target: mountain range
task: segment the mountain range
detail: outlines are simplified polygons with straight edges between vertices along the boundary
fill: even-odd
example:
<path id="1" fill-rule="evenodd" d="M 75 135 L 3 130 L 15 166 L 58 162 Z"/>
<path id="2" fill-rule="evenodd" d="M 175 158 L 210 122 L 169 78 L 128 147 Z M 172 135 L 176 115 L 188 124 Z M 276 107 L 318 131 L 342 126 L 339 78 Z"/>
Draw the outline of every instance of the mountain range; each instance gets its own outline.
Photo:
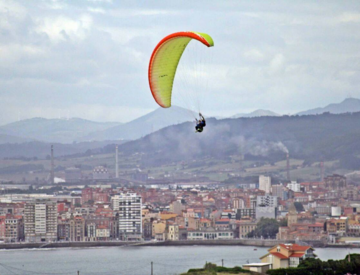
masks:
<path id="1" fill-rule="evenodd" d="M 249 117 L 257 117 L 274 116 L 281 116 L 281 115 L 271 111 L 267 110 L 264 110 L 261 109 L 254 111 L 250 113 L 240 113 L 232 116 L 231 118 Z"/>
<path id="2" fill-rule="evenodd" d="M 119 122 L 96 122 L 78 118 L 62 119 L 31 118 L 33 119 L 22 120 L 5 125 L 0 127 L 0 133 L 3 137 L 0 137 L 0 143 L 14 143 L 27 142 L 33 140 L 45 142 L 71 143 L 92 132 L 104 130 L 120 124 Z"/>
<path id="3" fill-rule="evenodd" d="M 343 160 L 342 163 L 348 163 L 350 159 L 351 165 L 360 161 L 360 113 L 335 114 L 326 113 L 319 115 L 264 117 L 227 119 L 218 120 L 214 118 L 207 119 L 207 125 L 203 133 L 195 133 L 193 123 L 187 122 L 166 127 L 133 141 L 120 141 L 88 142 L 68 144 L 54 144 L 56 156 L 76 155 L 78 156 L 113 153 L 115 144 L 120 144 L 119 151 L 126 155 L 131 155 L 135 153 L 141 153 L 143 165 L 147 166 L 160 165 L 173 162 L 207 158 L 228 159 L 234 155 L 242 155 L 248 160 L 266 160 L 272 163 L 285 158 L 285 154 L 289 152 L 292 158 L 304 159 L 306 163 L 323 160 Z M 37 157 L 43 158 L 49 154 L 51 144 L 42 142 L 28 142 L 20 144 L 0 144 L 0 158 Z"/>
<path id="4" fill-rule="evenodd" d="M 69 144 L 53 143 L 48 143 L 36 141 L 29 141 L 31 142 L 18 143 L 20 144 L 14 143 L 0 144 L 0 159 L 7 158 L 21 159 L 32 158 L 44 158 L 50 155 L 50 149 L 52 144 L 54 147 L 54 153 L 55 157 L 71 156 L 75 156 L 78 154 L 85 155 L 97 153 L 101 153 L 103 149 L 110 144 L 121 144 L 127 141 L 105 141 L 83 142 L 73 143 Z"/>
<path id="5" fill-rule="evenodd" d="M 166 127 L 189 121 L 193 121 L 197 114 L 189 110 L 177 106 L 173 106 L 167 109 L 159 108 L 141 117 L 126 123 L 122 124 L 118 122 L 95 122 L 78 118 L 64 119 L 54 119 L 36 118 L 24 120 L 8 124 L 0 127 L 0 144 L 11 143 L 21 143 L 34 141 L 64 143 L 96 141 L 117 140 L 134 140 L 142 137 Z M 320 114 L 328 112 L 334 114 L 360 112 L 360 99 L 348 98 L 341 102 L 328 105 L 322 108 L 313 109 L 297 113 L 296 115 L 309 115 Z M 230 118 L 271 117 L 279 117 L 281 115 L 271 111 L 259 109 L 250 113 L 238 113 Z"/>
<path id="6" fill-rule="evenodd" d="M 352 98 L 348 98 L 343 101 L 339 103 L 336 103 L 330 104 L 322 108 L 317 108 L 297 113 L 297 115 L 311 115 L 320 114 L 328 112 L 334 114 L 349 113 L 360 112 L 360 99 Z"/>
<path id="7" fill-rule="evenodd" d="M 193 112 L 189 110 L 177 106 L 173 106 L 167 109 L 159 108 L 154 111 L 147 114 L 139 118 L 124 124 L 115 126 L 104 130 L 95 132 L 83 137 L 82 140 L 86 141 L 93 140 L 105 140 L 109 139 L 116 140 L 122 139 L 131 140 L 136 139 L 168 126 L 174 125 L 188 121 L 193 121 L 197 115 Z"/>
<path id="8" fill-rule="evenodd" d="M 119 150 L 125 154 L 142 153 L 145 166 L 160 165 L 176 161 L 199 159 L 210 157 L 218 159 L 228 158 L 233 155 L 243 154 L 246 159 L 266 159 L 271 162 L 283 160 L 288 151 L 293 158 L 305 159 L 307 163 L 322 160 L 333 160 L 351 157 L 357 157 L 360 153 L 360 112 L 343 114 L 330 114 L 298 116 L 264 117 L 215 120 L 210 118 L 207 126 L 201 134 L 193 132 L 193 124 L 185 123 L 168 127 L 137 140 L 128 142 L 120 146 Z M 110 153 L 115 148 L 108 147 Z"/>

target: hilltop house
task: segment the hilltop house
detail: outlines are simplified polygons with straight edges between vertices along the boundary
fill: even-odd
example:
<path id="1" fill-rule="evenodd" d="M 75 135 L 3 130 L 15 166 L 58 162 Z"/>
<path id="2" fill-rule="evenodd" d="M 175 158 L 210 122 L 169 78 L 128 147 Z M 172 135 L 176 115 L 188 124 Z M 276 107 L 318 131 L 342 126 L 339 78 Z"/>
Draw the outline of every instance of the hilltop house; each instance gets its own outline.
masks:
<path id="1" fill-rule="evenodd" d="M 284 268 L 293 267 L 297 267 L 301 262 L 307 258 L 314 258 L 315 256 L 313 253 L 314 249 L 310 246 L 302 246 L 295 244 L 280 244 L 268 249 L 269 253 L 265 255 L 260 258 L 262 263 L 269 263 L 272 265 L 272 269 Z"/>

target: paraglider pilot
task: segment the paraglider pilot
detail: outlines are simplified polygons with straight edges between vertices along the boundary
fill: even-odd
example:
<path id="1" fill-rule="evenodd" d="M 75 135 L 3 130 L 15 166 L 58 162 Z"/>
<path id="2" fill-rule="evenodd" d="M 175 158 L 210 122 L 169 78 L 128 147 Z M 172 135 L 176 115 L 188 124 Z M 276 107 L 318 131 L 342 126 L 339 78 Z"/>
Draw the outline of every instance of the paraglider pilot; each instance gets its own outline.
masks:
<path id="1" fill-rule="evenodd" d="M 204 127 L 206 126 L 206 122 L 205 119 L 201 113 L 199 113 L 199 121 L 198 119 L 194 119 L 196 120 L 196 127 L 195 125 L 196 132 L 202 132 Z"/>

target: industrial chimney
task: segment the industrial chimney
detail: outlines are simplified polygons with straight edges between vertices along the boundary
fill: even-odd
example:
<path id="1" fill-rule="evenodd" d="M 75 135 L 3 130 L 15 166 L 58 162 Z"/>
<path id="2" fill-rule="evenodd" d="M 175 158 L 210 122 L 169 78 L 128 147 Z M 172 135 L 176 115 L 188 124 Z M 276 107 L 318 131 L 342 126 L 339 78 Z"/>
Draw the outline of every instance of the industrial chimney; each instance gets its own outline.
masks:
<path id="1" fill-rule="evenodd" d="M 289 153 L 286 154 L 286 159 L 287 163 L 286 164 L 287 175 L 287 179 L 290 183 L 290 166 Z"/>
<path id="2" fill-rule="evenodd" d="M 54 154 L 53 145 L 51 145 L 51 161 L 50 174 L 50 178 L 51 184 L 54 184 L 55 183 L 54 170 Z"/>
<path id="3" fill-rule="evenodd" d="M 239 149 L 240 157 L 240 164 L 239 162 L 240 166 L 240 172 L 244 171 L 243 170 L 243 165 L 244 157 L 242 147 L 241 145 Z"/>
<path id="4" fill-rule="evenodd" d="M 118 178 L 119 178 L 118 159 L 118 145 L 116 145 L 115 156 L 115 177 Z"/>
<path id="5" fill-rule="evenodd" d="M 324 163 L 322 160 L 320 163 L 320 181 L 323 182 L 324 178 Z"/>

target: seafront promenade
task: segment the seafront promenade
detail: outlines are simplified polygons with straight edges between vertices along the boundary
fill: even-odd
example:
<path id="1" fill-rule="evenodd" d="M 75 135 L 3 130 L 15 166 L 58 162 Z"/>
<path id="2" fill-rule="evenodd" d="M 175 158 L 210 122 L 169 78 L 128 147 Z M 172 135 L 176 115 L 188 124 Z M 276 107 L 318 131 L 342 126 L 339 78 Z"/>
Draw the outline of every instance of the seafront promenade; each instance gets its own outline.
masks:
<path id="1" fill-rule="evenodd" d="M 32 249 L 41 248 L 67 248 L 72 247 L 76 248 L 87 247 L 96 247 L 129 246 L 189 246 L 193 245 L 216 246 L 250 246 L 267 247 L 271 247 L 280 243 L 284 243 L 284 241 L 277 240 L 271 239 L 234 239 L 232 240 L 199 240 L 193 241 L 186 240 L 176 241 L 144 241 L 140 242 L 128 241 L 107 241 L 85 242 L 62 242 L 40 243 L 0 243 L 0 249 L 23 249 L 28 248 Z M 308 244 L 314 247 L 328 247 L 334 248 L 339 247 L 343 248 L 345 247 L 352 248 L 356 247 L 354 245 L 340 244 L 325 244 L 319 241 L 309 241 Z M 292 243 L 292 241 L 288 241 L 287 243 Z"/>

